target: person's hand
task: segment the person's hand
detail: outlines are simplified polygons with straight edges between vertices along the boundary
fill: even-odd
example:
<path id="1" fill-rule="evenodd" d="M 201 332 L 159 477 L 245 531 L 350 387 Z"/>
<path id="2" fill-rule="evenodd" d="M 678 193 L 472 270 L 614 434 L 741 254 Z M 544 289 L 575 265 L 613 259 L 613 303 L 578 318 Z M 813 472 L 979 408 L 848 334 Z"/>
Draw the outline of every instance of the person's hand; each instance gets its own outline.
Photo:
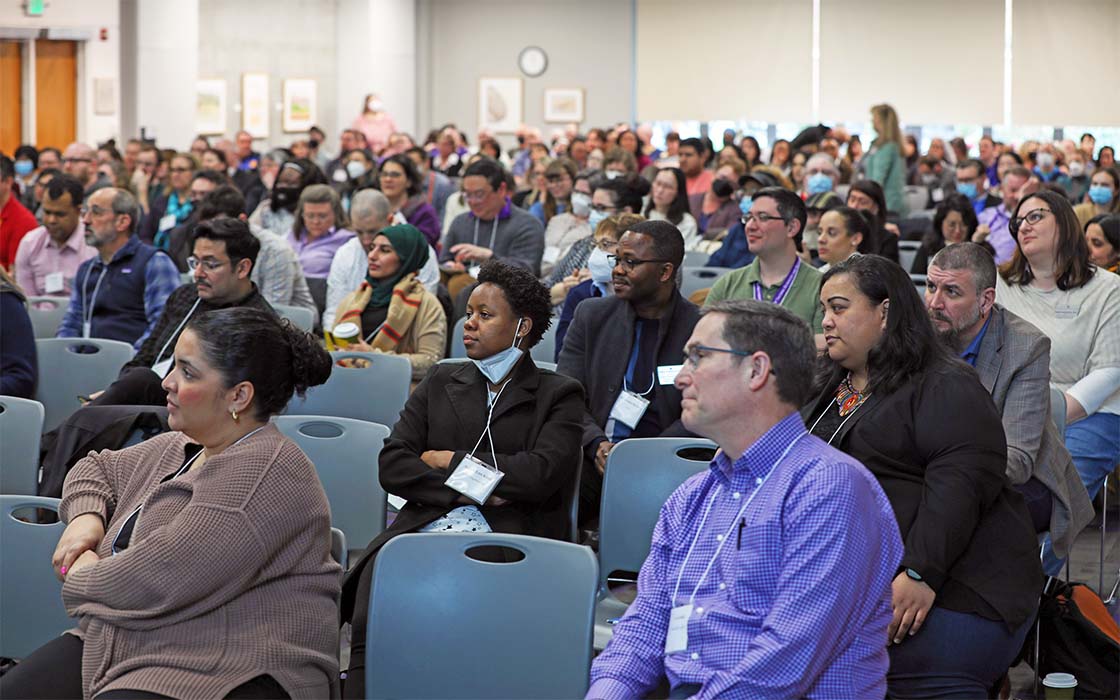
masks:
<path id="1" fill-rule="evenodd" d="M 455 261 L 460 263 L 469 260 L 479 263 L 489 259 L 493 256 L 493 251 L 487 248 L 471 244 L 462 243 L 456 245 L 451 248 L 451 252 L 455 257 Z"/>
<path id="2" fill-rule="evenodd" d="M 52 556 L 52 565 L 60 581 L 71 569 L 76 560 L 84 553 L 93 550 L 99 545 L 105 534 L 104 524 L 100 516 L 92 513 L 87 513 L 74 518 L 65 529 Z"/>
<path id="3" fill-rule="evenodd" d="M 66 576 L 71 575 L 85 567 L 100 561 L 100 557 L 92 550 L 87 550 L 80 555 L 67 570 Z"/>
<path id="4" fill-rule="evenodd" d="M 595 461 L 595 465 L 600 474 L 604 474 L 607 460 L 610 452 L 614 447 L 616 445 L 605 440 L 599 444 L 596 450 Z"/>
<path id="5" fill-rule="evenodd" d="M 486 500 L 485 505 L 490 506 L 498 507 L 507 505 L 509 502 L 508 500 L 497 496 L 492 495 Z"/>
<path id="6" fill-rule="evenodd" d="M 812 253 L 807 247 L 803 247 L 801 251 L 797 253 L 798 255 L 804 263 L 811 264 L 812 262 Z"/>
<path id="7" fill-rule="evenodd" d="M 466 266 L 460 262 L 452 261 L 448 261 L 441 264 L 440 269 L 449 274 L 458 274 L 466 272 Z"/>
<path id="8" fill-rule="evenodd" d="M 1017 201 L 1021 202 L 1026 198 L 1038 192 L 1041 186 L 1041 180 L 1036 176 L 1031 176 L 1019 189 L 1016 193 Z"/>
<path id="9" fill-rule="evenodd" d="M 454 452 L 445 450 L 439 451 L 433 450 L 429 450 L 422 453 L 421 460 L 430 467 L 438 469 L 449 469 L 451 461 L 454 457 Z"/>
<path id="10" fill-rule="evenodd" d="M 991 232 L 990 227 L 986 224 L 980 224 L 972 236 L 971 241 L 978 244 L 983 243 L 989 236 Z"/>
<path id="11" fill-rule="evenodd" d="M 905 571 L 898 574 L 892 582 L 892 597 L 893 615 L 888 632 L 889 638 L 888 643 L 900 644 L 907 635 L 912 636 L 919 631 L 933 605 L 936 594 L 925 582 L 913 580 Z"/>
<path id="12" fill-rule="evenodd" d="M 900 237 L 900 229 L 896 224 L 892 223 L 885 223 L 883 229 L 889 233 L 897 237 Z"/>

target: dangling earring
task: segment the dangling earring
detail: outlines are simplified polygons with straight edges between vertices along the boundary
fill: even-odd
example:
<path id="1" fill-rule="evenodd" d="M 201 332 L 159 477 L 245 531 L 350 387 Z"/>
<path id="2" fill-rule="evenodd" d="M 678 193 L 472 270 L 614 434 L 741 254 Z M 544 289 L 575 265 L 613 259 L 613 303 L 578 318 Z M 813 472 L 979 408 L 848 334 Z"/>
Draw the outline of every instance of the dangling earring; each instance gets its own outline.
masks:
<path id="1" fill-rule="evenodd" d="M 234 421 L 237 422 L 239 421 L 238 411 L 234 408 L 230 408 L 230 413 Z"/>

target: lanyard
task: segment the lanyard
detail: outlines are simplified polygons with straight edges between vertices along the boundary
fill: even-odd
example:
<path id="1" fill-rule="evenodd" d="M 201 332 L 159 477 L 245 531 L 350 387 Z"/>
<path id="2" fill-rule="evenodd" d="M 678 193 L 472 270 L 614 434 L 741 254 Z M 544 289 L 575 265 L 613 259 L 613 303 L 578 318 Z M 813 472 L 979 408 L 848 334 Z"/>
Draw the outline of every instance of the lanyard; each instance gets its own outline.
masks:
<path id="1" fill-rule="evenodd" d="M 724 544 L 728 541 L 732 530 L 754 498 L 762 489 L 778 465 L 787 455 L 796 443 L 809 432 L 805 430 L 790 442 L 768 471 L 766 475 L 747 499 L 731 522 L 727 530 L 719 541 L 715 552 L 698 580 L 689 600 L 690 606 L 694 601 L 697 593 L 718 557 Z M 721 487 L 717 487 L 710 500 L 705 514 L 682 563 L 671 601 L 671 605 L 675 605 L 681 582 L 690 556 L 703 531 L 709 513 L 717 497 L 721 491 Z"/>
<path id="2" fill-rule="evenodd" d="M 145 503 L 141 503 L 129 516 L 124 522 L 118 531 L 111 545 L 111 555 L 114 556 L 118 554 L 117 547 L 117 543 L 122 533 L 128 526 L 129 521 L 133 521 L 129 539 L 134 531 Z M 201 449 L 193 455 L 168 481 L 173 480 L 185 473 L 204 450 Z M 230 449 L 266 427 L 268 425 L 263 425 L 243 436 L 230 446 Z"/>
<path id="3" fill-rule="evenodd" d="M 500 215 L 496 215 L 493 223 L 489 247 L 492 252 L 494 249 L 494 243 Z M 474 232 L 474 238 L 473 243 L 476 247 L 478 245 L 479 225 L 479 219 L 475 217 Z"/>
<path id="4" fill-rule="evenodd" d="M 195 311 L 202 299 L 198 297 L 188 313 L 168 339 L 157 355 L 153 364 L 153 366 L 158 364 L 164 353 L 172 342 L 178 335 L 182 329 L 189 320 Z"/>
<path id="5" fill-rule="evenodd" d="M 853 417 L 857 411 L 853 409 L 844 419 L 827 442 L 831 446 L 832 441 L 840 431 L 849 419 Z M 830 399 L 825 408 L 810 429 L 810 432 L 815 429 L 818 423 L 831 408 L 834 401 Z"/>
<path id="6" fill-rule="evenodd" d="M 473 457 L 481 442 L 484 437 L 488 437 L 493 463 L 493 469 L 497 471 L 498 467 L 495 448 L 492 438 L 491 426 L 492 416 L 498 400 L 506 387 L 511 383 L 508 378 L 490 403 L 485 427 L 476 444 L 468 454 Z"/>
<path id="7" fill-rule="evenodd" d="M 640 347 L 642 330 L 642 323 L 636 323 L 636 336 L 634 342 L 634 346 L 624 378 L 623 389 L 635 393 L 633 389 L 628 384 L 633 381 L 633 376 L 640 351 Z M 645 391 L 636 395 L 643 396 L 650 394 L 656 381 L 655 377 L 656 369 L 651 374 L 651 380 L 650 387 Z"/>
<path id="8" fill-rule="evenodd" d="M 772 300 L 772 303 L 780 305 L 789 291 L 798 272 L 802 260 L 798 257 L 790 271 Z M 753 282 L 753 293 L 755 301 L 764 301 L 763 297 L 762 286 L 760 282 Z"/>
<path id="9" fill-rule="evenodd" d="M 108 269 L 107 265 L 103 266 L 93 290 L 92 295 L 86 296 L 85 291 L 88 286 L 88 282 L 92 269 L 92 265 L 87 270 L 86 278 L 82 286 L 83 294 L 83 308 L 82 312 L 83 326 L 83 330 L 87 328 L 92 328 L 92 319 L 94 312 L 94 307 L 99 288 Z"/>

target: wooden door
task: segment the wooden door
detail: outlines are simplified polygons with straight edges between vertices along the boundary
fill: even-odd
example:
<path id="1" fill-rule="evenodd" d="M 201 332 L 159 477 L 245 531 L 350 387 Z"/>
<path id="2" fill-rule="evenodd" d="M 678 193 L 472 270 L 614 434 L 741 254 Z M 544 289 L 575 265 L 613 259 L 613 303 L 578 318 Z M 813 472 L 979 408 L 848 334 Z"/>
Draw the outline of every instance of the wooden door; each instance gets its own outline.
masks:
<path id="1" fill-rule="evenodd" d="M 36 144 L 39 149 L 52 146 L 62 150 L 76 140 L 77 108 L 77 43 L 72 41 L 37 39 L 35 45 L 35 79 L 36 87 L 35 126 Z"/>
<path id="2" fill-rule="evenodd" d="M 22 136 L 22 59 L 20 42 L 5 40 L 0 42 L 0 151 L 12 158 L 16 148 L 21 144 Z"/>

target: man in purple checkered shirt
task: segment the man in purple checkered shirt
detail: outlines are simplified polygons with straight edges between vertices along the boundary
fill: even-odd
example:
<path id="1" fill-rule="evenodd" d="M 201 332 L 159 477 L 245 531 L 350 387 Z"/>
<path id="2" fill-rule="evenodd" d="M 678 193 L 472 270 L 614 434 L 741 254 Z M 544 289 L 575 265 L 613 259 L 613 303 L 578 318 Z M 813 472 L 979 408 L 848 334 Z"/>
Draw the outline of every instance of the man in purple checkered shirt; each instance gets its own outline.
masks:
<path id="1" fill-rule="evenodd" d="M 663 505 L 648 557 L 639 575 L 637 599 L 615 627 L 612 641 L 593 664 L 588 699 L 642 698 L 667 677 L 673 698 L 883 698 L 886 692 L 888 626 L 892 618 L 891 585 L 903 552 L 895 516 L 876 480 L 860 463 L 808 434 L 797 410 L 810 396 L 815 346 L 807 324 L 780 306 L 741 299 L 708 306 L 687 345 L 685 363 L 675 382 L 682 392 L 682 419 L 689 430 L 713 439 L 721 448 L 708 471 L 690 478 Z"/>

